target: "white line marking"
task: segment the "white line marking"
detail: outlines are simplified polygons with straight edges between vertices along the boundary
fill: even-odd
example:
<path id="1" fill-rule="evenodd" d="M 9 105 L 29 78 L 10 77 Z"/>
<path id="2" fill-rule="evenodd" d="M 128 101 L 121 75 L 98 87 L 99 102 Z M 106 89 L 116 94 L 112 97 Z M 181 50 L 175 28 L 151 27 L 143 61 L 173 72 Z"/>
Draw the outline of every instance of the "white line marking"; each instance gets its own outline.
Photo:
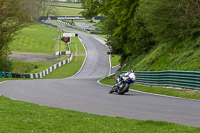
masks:
<path id="1" fill-rule="evenodd" d="M 0 83 L 1 84 L 6 83 L 8 81 L 3 81 L 1 82 Z M 0 96 L 3 96 L 1 93 Z"/>
<path id="2" fill-rule="evenodd" d="M 6 82 L 8 81 L 3 81 L 1 82 L 0 83 L 1 84 Z"/>
<path id="3" fill-rule="evenodd" d="M 86 53 L 86 56 L 83 63 L 81 67 L 77 73 L 69 77 L 63 79 L 69 79 L 67 78 L 73 77 L 80 73 L 80 72 L 85 64 L 85 63 L 87 59 L 88 53 L 87 55 L 87 50 L 82 40 L 83 39 L 81 39 L 78 37 L 84 48 Z"/>
<path id="4" fill-rule="evenodd" d="M 91 36 L 105 46 L 109 52 L 109 49 L 107 45 L 106 44 L 105 40 L 101 40 L 96 37 L 93 35 L 91 35 Z M 110 65 L 109 72 L 109 76 L 111 73 L 112 68 L 111 61 L 111 55 L 109 53 L 109 67 Z"/>

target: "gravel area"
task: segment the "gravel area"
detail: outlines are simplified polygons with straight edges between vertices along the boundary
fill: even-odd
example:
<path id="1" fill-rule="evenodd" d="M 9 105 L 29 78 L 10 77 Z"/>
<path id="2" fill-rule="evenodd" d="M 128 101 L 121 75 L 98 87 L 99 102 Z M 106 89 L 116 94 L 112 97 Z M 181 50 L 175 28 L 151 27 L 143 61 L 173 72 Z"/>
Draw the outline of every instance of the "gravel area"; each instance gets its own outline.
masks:
<path id="1" fill-rule="evenodd" d="M 59 58 L 59 57 L 53 54 L 37 53 L 26 52 L 12 51 L 12 54 L 9 56 L 11 60 L 18 60 L 28 62 L 46 62 L 55 63 L 59 61 L 53 61 L 55 60 Z"/>

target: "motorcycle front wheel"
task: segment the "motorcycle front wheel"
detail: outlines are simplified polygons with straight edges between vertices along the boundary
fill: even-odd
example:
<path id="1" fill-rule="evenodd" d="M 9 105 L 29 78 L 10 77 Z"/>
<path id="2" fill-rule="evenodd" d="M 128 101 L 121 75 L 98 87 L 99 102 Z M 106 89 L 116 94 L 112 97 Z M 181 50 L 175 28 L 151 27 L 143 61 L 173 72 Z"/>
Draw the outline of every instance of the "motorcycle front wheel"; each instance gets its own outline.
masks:
<path id="1" fill-rule="evenodd" d="M 118 88 L 115 87 L 117 86 L 113 86 L 111 90 L 109 92 L 111 95 L 114 91 L 115 93 Z"/>

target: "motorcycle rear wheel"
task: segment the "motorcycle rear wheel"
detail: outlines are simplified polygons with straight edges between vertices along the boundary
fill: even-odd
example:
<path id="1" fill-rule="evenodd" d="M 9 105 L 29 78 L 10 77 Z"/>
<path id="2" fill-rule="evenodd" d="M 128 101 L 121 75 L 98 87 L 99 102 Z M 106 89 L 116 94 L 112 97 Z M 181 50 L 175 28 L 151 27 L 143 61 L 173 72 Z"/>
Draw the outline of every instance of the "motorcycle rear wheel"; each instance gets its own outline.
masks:
<path id="1" fill-rule="evenodd" d="M 118 92 L 119 95 L 123 95 L 124 93 L 128 92 L 129 86 L 130 85 L 126 83 L 124 87 L 120 90 Z"/>

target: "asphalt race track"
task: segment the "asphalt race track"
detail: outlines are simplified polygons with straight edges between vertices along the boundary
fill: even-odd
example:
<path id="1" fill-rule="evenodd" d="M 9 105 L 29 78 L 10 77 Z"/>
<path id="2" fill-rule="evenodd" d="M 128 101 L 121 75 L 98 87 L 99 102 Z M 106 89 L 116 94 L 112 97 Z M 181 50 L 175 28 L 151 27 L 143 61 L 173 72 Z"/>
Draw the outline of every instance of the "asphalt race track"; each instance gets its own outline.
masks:
<path id="1" fill-rule="evenodd" d="M 25 80 L 7 81 L 0 84 L 0 95 L 1 95 L 17 100 L 24 101 L 41 105 L 85 112 L 96 114 L 111 116 L 116 116 L 134 119 L 147 120 L 165 121 L 200 127 L 200 100 L 193 100 L 148 94 L 140 92 L 133 91 L 129 91 L 126 95 L 117 95 L 108 93 L 111 87 L 103 85 L 98 84 L 97 80 L 109 74 L 110 70 L 109 56 L 107 54 L 107 48 L 98 41 L 88 34 L 83 32 L 75 31 L 71 29 L 67 29 L 72 32 L 78 33 L 80 38 L 82 39 L 87 51 L 87 58 L 80 72 L 73 76 L 69 78 L 63 79 L 47 79 Z M 61 28 L 66 29 L 60 25 Z"/>

